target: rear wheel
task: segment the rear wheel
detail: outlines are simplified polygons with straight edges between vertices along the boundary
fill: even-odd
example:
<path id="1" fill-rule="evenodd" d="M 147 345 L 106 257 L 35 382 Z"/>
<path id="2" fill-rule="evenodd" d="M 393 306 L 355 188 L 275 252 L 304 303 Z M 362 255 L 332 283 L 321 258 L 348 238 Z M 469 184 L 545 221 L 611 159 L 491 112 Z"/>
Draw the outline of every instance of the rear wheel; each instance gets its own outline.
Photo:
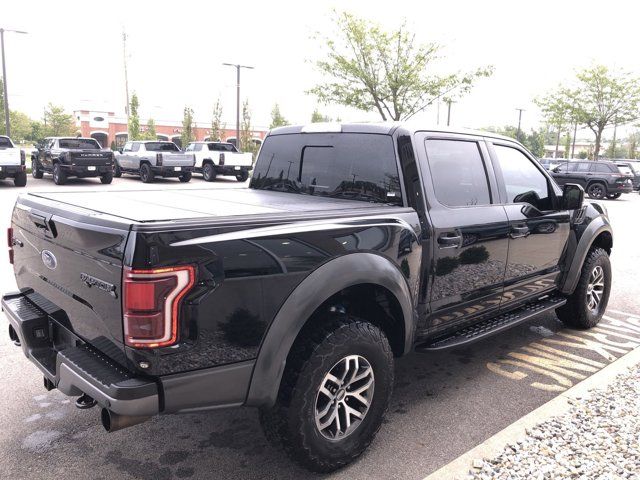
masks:
<path id="1" fill-rule="evenodd" d="M 44 173 L 38 161 L 34 159 L 33 161 L 32 159 L 32 174 L 33 178 L 39 179 L 43 178 Z"/>
<path id="2" fill-rule="evenodd" d="M 143 183 L 152 183 L 154 180 L 154 174 L 149 164 L 146 163 L 140 166 L 140 177 Z"/>
<path id="3" fill-rule="evenodd" d="M 102 184 L 111 184 L 114 176 L 112 172 L 108 172 L 100 177 L 100 180 Z"/>
<path id="4" fill-rule="evenodd" d="M 205 163 L 203 166 L 203 177 L 205 181 L 210 182 L 215 180 L 216 178 L 216 173 L 214 167 L 212 163 Z"/>
<path id="5" fill-rule="evenodd" d="M 588 186 L 587 191 L 590 198 L 597 199 L 603 199 L 607 194 L 605 185 L 599 182 L 595 182 Z"/>
<path id="6" fill-rule="evenodd" d="M 115 162 L 114 168 L 114 172 L 113 176 L 117 178 L 119 178 L 122 176 L 122 172 L 120 167 L 116 160 Z"/>
<path id="7" fill-rule="evenodd" d="M 584 262 L 578 284 L 574 292 L 569 296 L 565 305 L 557 309 L 556 313 L 559 319 L 568 326 L 581 329 L 592 328 L 598 324 L 607 307 L 611 286 L 611 268 L 608 254 L 604 249 L 596 247 L 591 249 Z"/>
<path id="8" fill-rule="evenodd" d="M 295 461 L 314 471 L 329 472 L 346 465 L 356 459 L 370 444 L 380 427 L 390 399 L 393 383 L 393 355 L 387 339 L 383 332 L 375 326 L 358 318 L 346 316 L 327 320 L 310 330 L 302 332 L 289 354 L 275 406 L 261 411 L 260 419 L 267 438 L 283 447 Z"/>
<path id="9" fill-rule="evenodd" d="M 607 199 L 612 199 L 610 200 L 618 199 L 621 195 L 621 193 L 617 193 L 613 194 L 607 194 Z"/>
<path id="10" fill-rule="evenodd" d="M 14 178 L 14 185 L 17 187 L 22 187 L 26 186 L 27 180 L 27 176 L 26 172 L 22 171 L 17 173 L 16 174 Z"/>
<path id="11" fill-rule="evenodd" d="M 179 177 L 180 182 L 186 183 L 190 181 L 192 177 L 192 172 L 186 172 L 182 174 Z"/>
<path id="12" fill-rule="evenodd" d="M 236 175 L 236 179 L 240 182 L 245 182 L 248 178 L 249 175 L 247 171 L 242 171 L 242 172 Z"/>
<path id="13" fill-rule="evenodd" d="M 62 168 L 59 163 L 55 163 L 53 169 L 53 179 L 55 184 L 58 185 L 62 185 L 66 183 L 67 179 L 67 178 L 66 174 Z"/>

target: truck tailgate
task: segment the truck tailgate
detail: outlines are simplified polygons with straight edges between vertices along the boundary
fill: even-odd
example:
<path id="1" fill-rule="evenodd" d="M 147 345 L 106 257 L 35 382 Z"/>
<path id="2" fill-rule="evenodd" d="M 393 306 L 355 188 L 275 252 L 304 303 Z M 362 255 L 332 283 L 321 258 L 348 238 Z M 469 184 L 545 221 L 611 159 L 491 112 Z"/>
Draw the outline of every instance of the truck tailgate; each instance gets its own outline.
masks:
<path id="1" fill-rule="evenodd" d="M 86 341 L 104 352 L 123 352 L 123 332 L 121 302 L 121 287 L 124 250 L 128 235 L 128 229 L 107 227 L 68 218 L 52 211 L 46 204 L 38 205 L 32 200 L 28 206 L 21 202 L 21 196 L 16 205 L 12 216 L 14 263 L 17 285 L 22 290 L 31 288 L 64 311 L 67 316 L 60 321 L 69 329 Z M 122 357 L 113 359 L 122 362 Z"/>
<path id="2" fill-rule="evenodd" d="M 193 154 L 188 154 L 170 153 L 162 152 L 162 160 L 164 166 L 193 166 L 195 161 Z"/>
<path id="3" fill-rule="evenodd" d="M 20 149 L 16 148 L 0 148 L 0 166 L 11 166 L 20 165 L 21 161 L 21 156 Z"/>
<path id="4" fill-rule="evenodd" d="M 253 163 L 253 157 L 251 153 L 231 153 L 227 152 L 225 155 L 225 165 L 236 166 L 251 166 Z"/>

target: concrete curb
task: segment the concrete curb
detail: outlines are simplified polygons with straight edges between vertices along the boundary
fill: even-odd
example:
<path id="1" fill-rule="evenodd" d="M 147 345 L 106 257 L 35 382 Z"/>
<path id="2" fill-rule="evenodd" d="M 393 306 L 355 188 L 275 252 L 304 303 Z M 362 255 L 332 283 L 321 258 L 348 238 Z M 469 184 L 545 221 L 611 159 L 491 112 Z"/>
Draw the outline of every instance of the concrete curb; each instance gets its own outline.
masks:
<path id="1" fill-rule="evenodd" d="M 588 396 L 591 390 L 604 388 L 614 380 L 616 376 L 630 367 L 640 363 L 640 347 L 638 347 L 608 365 L 598 372 L 567 390 L 510 425 L 456 459 L 427 476 L 423 480 L 458 480 L 467 478 L 472 469 L 474 460 L 494 457 L 501 453 L 508 444 L 514 443 L 526 436 L 526 430 L 531 428 L 551 418 L 562 415 L 568 411 L 573 401 Z"/>

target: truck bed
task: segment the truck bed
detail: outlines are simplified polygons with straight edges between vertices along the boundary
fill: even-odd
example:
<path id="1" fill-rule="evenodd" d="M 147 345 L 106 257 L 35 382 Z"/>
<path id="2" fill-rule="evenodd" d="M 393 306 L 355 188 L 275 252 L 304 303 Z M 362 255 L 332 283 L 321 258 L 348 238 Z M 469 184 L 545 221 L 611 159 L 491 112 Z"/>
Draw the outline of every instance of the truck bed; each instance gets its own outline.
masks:
<path id="1" fill-rule="evenodd" d="M 204 189 L 115 191 L 75 192 L 41 192 L 22 195 L 17 202 L 37 209 L 46 206 L 49 212 L 73 219 L 80 219 L 84 222 L 114 226 L 130 225 L 135 229 L 142 229 L 146 226 L 159 226 L 168 224 L 217 224 L 242 220 L 276 220 L 283 217 L 301 219 L 326 218 L 344 215 L 370 215 L 384 212 L 391 208 L 395 211 L 402 208 L 358 201 L 246 189 Z"/>

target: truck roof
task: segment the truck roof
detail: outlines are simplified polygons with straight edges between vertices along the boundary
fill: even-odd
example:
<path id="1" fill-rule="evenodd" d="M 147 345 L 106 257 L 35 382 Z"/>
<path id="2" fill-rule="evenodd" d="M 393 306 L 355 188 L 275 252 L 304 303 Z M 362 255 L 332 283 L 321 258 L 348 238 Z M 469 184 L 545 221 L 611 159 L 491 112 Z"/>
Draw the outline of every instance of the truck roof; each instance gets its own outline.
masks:
<path id="1" fill-rule="evenodd" d="M 278 135 L 302 133 L 354 133 L 385 134 L 389 135 L 399 128 L 404 128 L 412 132 L 427 131 L 481 136 L 511 141 L 515 141 L 515 139 L 487 131 L 468 129 L 465 128 L 428 125 L 410 122 L 339 123 L 328 122 L 324 123 L 315 123 L 304 125 L 296 125 L 280 127 L 271 130 L 269 135 Z"/>

